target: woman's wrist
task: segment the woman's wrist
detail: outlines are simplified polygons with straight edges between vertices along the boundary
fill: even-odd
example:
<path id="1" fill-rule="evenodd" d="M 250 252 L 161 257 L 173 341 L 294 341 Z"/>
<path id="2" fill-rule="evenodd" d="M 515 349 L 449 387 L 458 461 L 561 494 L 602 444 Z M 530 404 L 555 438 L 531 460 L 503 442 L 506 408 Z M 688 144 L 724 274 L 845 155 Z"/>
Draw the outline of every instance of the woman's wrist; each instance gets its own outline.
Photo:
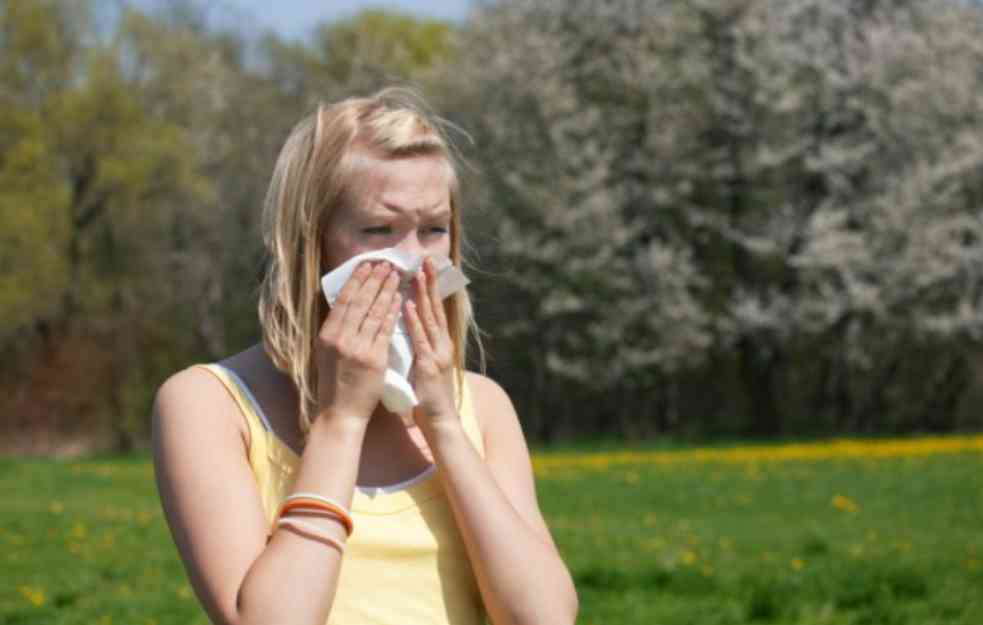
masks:
<path id="1" fill-rule="evenodd" d="M 459 416 L 455 415 L 454 417 L 450 417 L 438 419 L 422 419 L 423 422 L 419 424 L 420 429 L 429 443 L 434 444 L 439 444 L 459 436 L 464 433 L 463 425 Z"/>
<path id="2" fill-rule="evenodd" d="M 341 437 L 352 437 L 363 438 L 367 429 L 369 420 L 368 418 L 346 415 L 330 410 L 325 410 L 318 413 L 311 427 L 311 436 L 328 436 L 332 438 Z"/>

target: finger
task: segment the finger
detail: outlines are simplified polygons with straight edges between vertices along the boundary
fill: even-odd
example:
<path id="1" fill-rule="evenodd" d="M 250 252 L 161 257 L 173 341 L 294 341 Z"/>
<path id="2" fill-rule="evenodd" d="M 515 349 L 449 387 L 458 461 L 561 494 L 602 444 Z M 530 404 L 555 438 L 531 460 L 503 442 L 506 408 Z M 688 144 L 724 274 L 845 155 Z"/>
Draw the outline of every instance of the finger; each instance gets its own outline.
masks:
<path id="1" fill-rule="evenodd" d="M 329 312 L 328 317 L 324 325 L 325 331 L 332 333 L 341 327 L 347 308 L 353 297 L 370 273 L 372 269 L 370 263 L 361 263 L 353 272 L 342 288 L 339 292 Z"/>
<path id="2" fill-rule="evenodd" d="M 416 277 L 416 301 L 419 317 L 431 345 L 435 346 L 439 344 L 440 335 L 433 309 L 432 301 L 427 291 L 427 278 L 424 272 L 419 272 Z"/>
<path id="3" fill-rule="evenodd" d="M 378 331 L 374 339 L 372 349 L 387 349 L 392 337 L 395 328 L 402 302 L 402 297 L 397 291 L 391 301 L 390 307 L 384 318 L 383 322 Z"/>
<path id="4" fill-rule="evenodd" d="M 366 315 L 359 329 L 360 342 L 370 345 L 373 343 L 379 328 L 383 324 L 386 315 L 391 306 L 392 299 L 397 290 L 400 278 L 398 271 L 391 271 L 384 281 L 383 285 L 376 298 Z"/>
<path id="5" fill-rule="evenodd" d="M 350 329 L 353 333 L 357 333 L 363 322 L 368 311 L 378 295 L 386 278 L 391 270 L 391 265 L 385 262 L 374 265 L 369 276 L 354 295 L 352 301 L 347 307 L 346 313 L 343 322 L 343 327 Z"/>
<path id="6" fill-rule="evenodd" d="M 417 358 L 428 356 L 432 353 L 431 345 L 423 326 L 420 317 L 416 303 L 411 300 L 406 303 L 406 312 L 405 316 L 411 339 Z"/>
<path id="7" fill-rule="evenodd" d="M 428 273 L 429 291 L 435 318 L 438 326 L 442 330 L 448 329 L 445 308 L 438 287 L 438 277 L 435 264 L 431 258 L 427 257 L 425 262 L 425 266 Z"/>

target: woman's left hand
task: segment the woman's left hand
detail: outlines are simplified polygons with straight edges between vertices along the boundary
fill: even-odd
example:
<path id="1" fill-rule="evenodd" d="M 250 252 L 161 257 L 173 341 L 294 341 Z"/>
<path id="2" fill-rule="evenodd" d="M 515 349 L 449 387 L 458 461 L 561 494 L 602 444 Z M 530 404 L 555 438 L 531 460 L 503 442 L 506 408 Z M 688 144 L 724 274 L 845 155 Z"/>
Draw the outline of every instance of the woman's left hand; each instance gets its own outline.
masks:
<path id="1" fill-rule="evenodd" d="M 415 355 L 410 380 L 420 402 L 413 412 L 414 421 L 426 432 L 436 426 L 461 424 L 454 400 L 454 347 L 450 335 L 443 303 L 438 293 L 436 269 L 428 256 L 424 261 L 422 270 L 415 276 L 413 299 L 406 301 L 406 324 L 412 341 Z"/>

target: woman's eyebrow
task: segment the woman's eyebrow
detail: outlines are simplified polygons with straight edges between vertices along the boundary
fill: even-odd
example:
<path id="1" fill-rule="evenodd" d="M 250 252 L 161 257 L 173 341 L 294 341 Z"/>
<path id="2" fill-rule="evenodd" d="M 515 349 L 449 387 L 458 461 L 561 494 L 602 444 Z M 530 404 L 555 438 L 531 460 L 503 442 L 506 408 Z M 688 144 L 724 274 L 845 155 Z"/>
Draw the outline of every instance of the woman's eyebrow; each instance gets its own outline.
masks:
<path id="1" fill-rule="evenodd" d="M 409 210 L 405 207 L 392 202 L 382 201 L 381 205 L 390 211 L 402 214 L 410 212 L 418 212 L 425 217 L 432 218 L 438 218 L 446 216 L 450 214 L 450 209 L 444 201 L 440 201 L 430 206 L 425 206 L 421 207 L 415 211 Z"/>

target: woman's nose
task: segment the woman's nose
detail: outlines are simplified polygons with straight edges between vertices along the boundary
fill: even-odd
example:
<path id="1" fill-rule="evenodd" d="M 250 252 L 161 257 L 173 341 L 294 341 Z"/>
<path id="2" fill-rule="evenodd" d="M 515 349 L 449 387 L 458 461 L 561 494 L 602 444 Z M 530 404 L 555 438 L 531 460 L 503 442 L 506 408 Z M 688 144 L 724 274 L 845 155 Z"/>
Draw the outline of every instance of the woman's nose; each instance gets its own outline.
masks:
<path id="1" fill-rule="evenodd" d="M 424 247 L 421 245 L 419 237 L 415 230 L 407 234 L 396 246 L 396 248 L 405 253 L 417 256 L 423 255 L 425 251 Z"/>

